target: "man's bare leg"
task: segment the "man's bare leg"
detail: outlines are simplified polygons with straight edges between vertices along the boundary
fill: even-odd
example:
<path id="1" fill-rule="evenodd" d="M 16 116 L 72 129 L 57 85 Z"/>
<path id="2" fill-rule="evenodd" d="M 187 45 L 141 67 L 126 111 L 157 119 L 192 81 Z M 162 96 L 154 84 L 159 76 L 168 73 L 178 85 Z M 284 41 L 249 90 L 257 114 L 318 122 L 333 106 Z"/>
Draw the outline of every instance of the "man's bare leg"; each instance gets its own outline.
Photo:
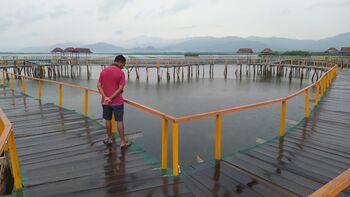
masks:
<path id="1" fill-rule="evenodd" d="M 112 141 L 112 137 L 111 124 L 111 120 L 106 120 L 105 124 L 106 126 L 107 133 L 108 141 Z"/>
<path id="2" fill-rule="evenodd" d="M 122 121 L 117 121 L 117 127 L 119 135 L 121 140 L 121 144 L 124 145 L 126 143 L 124 131 L 124 125 Z"/>

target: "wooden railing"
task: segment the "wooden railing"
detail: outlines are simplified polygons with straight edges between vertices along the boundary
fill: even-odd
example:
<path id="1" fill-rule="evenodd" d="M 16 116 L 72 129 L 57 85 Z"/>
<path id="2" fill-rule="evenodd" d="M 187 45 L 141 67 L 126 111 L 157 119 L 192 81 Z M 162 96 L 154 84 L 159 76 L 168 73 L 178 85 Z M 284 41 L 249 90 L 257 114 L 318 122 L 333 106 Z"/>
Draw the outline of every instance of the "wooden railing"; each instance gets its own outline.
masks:
<path id="1" fill-rule="evenodd" d="M 26 80 L 33 80 L 38 82 L 38 98 L 41 102 L 42 98 L 42 84 L 47 83 L 56 84 L 58 88 L 58 106 L 62 108 L 63 106 L 63 87 L 66 87 L 83 90 L 84 92 L 84 116 L 88 118 L 89 112 L 88 108 L 89 98 L 89 93 L 95 93 L 99 94 L 98 90 L 66 83 L 51 80 L 32 77 L 10 73 L 8 73 L 10 76 L 10 87 L 13 92 L 15 88 L 14 82 L 15 76 L 21 79 L 22 86 L 22 90 L 23 94 L 26 94 Z M 175 117 L 171 116 L 159 111 L 131 100 L 125 98 L 125 103 L 126 103 L 141 110 L 156 116 L 162 119 L 162 158 L 161 165 L 162 169 L 167 169 L 168 135 L 168 124 L 169 120 L 175 120 Z M 6 72 L 3 70 L 2 85 L 6 87 L 6 79 L 5 81 Z M 115 132 L 116 130 L 115 122 L 112 120 L 112 132 Z M 114 113 L 112 118 L 114 121 Z"/>
<path id="2" fill-rule="evenodd" d="M 14 184 L 16 189 L 22 189 L 22 181 L 17 152 L 15 138 L 13 130 L 13 127 L 11 123 L 8 119 L 5 113 L 0 108 L 0 153 L 2 153 L 5 151 L 10 151 L 10 157 L 12 169 L 12 171 L 14 179 Z"/>
<path id="3" fill-rule="evenodd" d="M 188 116 L 179 117 L 172 119 L 173 125 L 173 170 L 174 176 L 178 176 L 178 131 L 179 123 L 189 122 L 190 121 L 205 118 L 211 117 L 215 117 L 215 134 L 216 138 L 215 143 L 215 160 L 221 160 L 221 141 L 222 115 L 229 113 L 237 112 L 250 109 L 259 107 L 266 106 L 277 103 L 281 103 L 280 125 L 279 134 L 282 137 L 285 133 L 285 125 L 286 109 L 287 101 L 305 92 L 305 117 L 309 117 L 310 113 L 309 100 L 309 96 L 311 88 L 315 87 L 315 105 L 317 105 L 319 100 L 319 95 L 324 95 L 326 89 L 330 84 L 332 80 L 336 75 L 338 71 L 338 67 L 334 66 L 323 75 L 319 80 L 312 84 L 292 94 L 285 97 L 279 98 L 258 103 L 251 104 L 235 107 L 220 110 L 192 115 Z"/>
<path id="4" fill-rule="evenodd" d="M 350 167 L 349 169 L 345 171 L 335 178 L 319 189 L 310 195 L 309 197 L 333 197 L 348 187 L 349 187 L 350 183 Z"/>

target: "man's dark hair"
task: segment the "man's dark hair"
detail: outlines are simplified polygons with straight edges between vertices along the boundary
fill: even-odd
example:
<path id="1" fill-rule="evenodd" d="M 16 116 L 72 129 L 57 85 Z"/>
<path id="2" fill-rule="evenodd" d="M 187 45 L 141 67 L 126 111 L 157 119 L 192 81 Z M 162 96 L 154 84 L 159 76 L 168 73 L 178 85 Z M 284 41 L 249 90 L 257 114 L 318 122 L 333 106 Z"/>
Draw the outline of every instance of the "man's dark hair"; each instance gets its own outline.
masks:
<path id="1" fill-rule="evenodd" d="M 117 55 L 114 60 L 114 62 L 118 62 L 125 63 L 126 62 L 126 58 L 122 55 Z"/>

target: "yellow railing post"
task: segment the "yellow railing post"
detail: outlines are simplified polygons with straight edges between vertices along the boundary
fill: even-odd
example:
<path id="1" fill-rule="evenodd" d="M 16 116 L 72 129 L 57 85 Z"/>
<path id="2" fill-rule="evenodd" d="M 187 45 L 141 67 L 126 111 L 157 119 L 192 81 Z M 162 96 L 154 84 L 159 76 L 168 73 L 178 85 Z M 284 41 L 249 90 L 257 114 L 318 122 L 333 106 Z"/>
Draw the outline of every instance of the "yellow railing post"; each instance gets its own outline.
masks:
<path id="1" fill-rule="evenodd" d="M 112 113 L 111 126 L 111 130 L 113 134 L 116 130 L 115 119 L 115 115 L 113 111 Z"/>
<path id="2" fill-rule="evenodd" d="M 26 86 L 25 77 L 21 77 L 22 85 L 22 90 L 23 94 L 26 94 Z"/>
<path id="3" fill-rule="evenodd" d="M 286 110 L 286 100 L 282 100 L 281 110 L 280 119 L 280 136 L 283 137 L 285 132 L 285 126 Z"/>
<path id="4" fill-rule="evenodd" d="M 319 196 L 326 197 L 333 197 L 338 195 L 336 194 L 338 194 L 349 187 L 350 183 L 350 178 L 349 180 L 350 174 L 350 168 L 349 168 L 327 183 L 317 190 L 308 196 L 311 197 L 321 197 Z"/>
<path id="5" fill-rule="evenodd" d="M 62 108 L 63 104 L 62 93 L 62 84 L 59 84 L 59 96 L 58 100 L 59 102 L 58 103 L 60 108 Z"/>
<path id="6" fill-rule="evenodd" d="M 10 156 L 11 158 L 12 170 L 14 178 L 15 186 L 16 189 L 21 189 L 22 187 L 22 181 L 21 174 L 19 166 L 18 157 L 16 148 L 16 144 L 13 129 L 10 133 L 9 140 Z"/>
<path id="7" fill-rule="evenodd" d="M 167 162 L 168 140 L 168 119 L 164 118 L 162 120 L 162 154 L 161 167 L 163 170 L 167 168 Z"/>
<path id="8" fill-rule="evenodd" d="M 14 74 L 12 74 L 10 75 L 11 85 L 11 90 L 14 91 Z"/>
<path id="9" fill-rule="evenodd" d="M 319 96 L 319 85 L 320 84 L 316 83 L 316 87 L 315 98 L 315 106 L 319 105 L 318 104 Z"/>
<path id="10" fill-rule="evenodd" d="M 173 120 L 172 129 L 172 137 L 173 153 L 173 176 L 178 176 L 178 122 L 174 121 Z"/>
<path id="11" fill-rule="evenodd" d="M 40 79 L 38 82 L 38 98 L 41 102 L 42 98 L 42 82 Z"/>
<path id="12" fill-rule="evenodd" d="M 4 70 L 3 69 L 2 76 L 2 86 L 4 87 L 5 86 L 5 82 L 6 74 Z"/>
<path id="13" fill-rule="evenodd" d="M 323 77 L 322 80 L 322 97 L 325 93 L 326 88 L 325 85 L 325 77 Z"/>
<path id="14" fill-rule="evenodd" d="M 84 92 L 84 116 L 87 117 L 88 117 L 88 89 L 85 89 Z"/>
<path id="15" fill-rule="evenodd" d="M 309 89 L 306 89 L 305 92 L 305 117 L 308 118 L 309 118 L 310 114 L 309 101 Z"/>
<path id="16" fill-rule="evenodd" d="M 215 149 L 215 159 L 217 160 L 221 160 L 221 139 L 222 123 L 222 116 L 221 114 L 217 114 L 216 117 L 216 124 L 215 128 L 216 128 Z"/>
<path id="17" fill-rule="evenodd" d="M 321 80 L 319 86 L 320 84 L 320 88 L 319 91 L 321 98 L 323 95 L 323 80 Z"/>

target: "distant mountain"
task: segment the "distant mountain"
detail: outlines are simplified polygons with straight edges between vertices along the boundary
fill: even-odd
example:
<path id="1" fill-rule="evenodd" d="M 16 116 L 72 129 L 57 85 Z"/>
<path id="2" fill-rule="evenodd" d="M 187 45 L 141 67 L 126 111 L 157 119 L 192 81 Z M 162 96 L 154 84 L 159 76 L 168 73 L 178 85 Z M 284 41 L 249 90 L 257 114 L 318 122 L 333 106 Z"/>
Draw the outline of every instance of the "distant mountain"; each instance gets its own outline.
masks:
<path id="1" fill-rule="evenodd" d="M 272 37 L 271 38 L 257 37 L 252 36 L 245 39 L 248 40 L 262 43 L 265 45 L 274 50 L 296 50 L 319 51 L 324 51 L 329 48 L 331 47 L 335 47 L 339 49 L 342 47 L 346 46 L 350 46 L 350 32 L 346 33 L 340 34 L 336 36 L 318 40 L 301 40 L 284 38 Z"/>
<path id="2" fill-rule="evenodd" d="M 161 50 L 153 47 L 151 46 L 147 46 L 149 47 L 140 47 L 129 49 L 128 52 L 133 52 L 148 53 L 152 53 L 161 52 Z"/>
<path id="3" fill-rule="evenodd" d="M 74 47 L 72 46 L 82 45 L 79 43 L 59 43 L 54 45 L 48 46 L 38 46 L 30 47 L 14 50 L 13 52 L 30 53 L 48 53 L 53 49 L 57 47 L 61 48 Z"/>
<path id="4" fill-rule="evenodd" d="M 243 38 L 232 36 L 228 37 L 224 37 L 220 38 L 212 37 L 197 37 L 188 39 L 182 42 L 176 44 L 170 45 L 161 49 L 161 51 L 170 52 L 236 52 L 239 48 L 243 47 L 247 47 L 257 49 L 262 49 L 268 45 L 259 42 L 247 40 Z"/>
<path id="5" fill-rule="evenodd" d="M 233 36 L 221 37 L 195 37 L 176 40 L 168 40 L 160 39 L 156 42 L 156 38 L 152 37 L 147 41 L 147 37 L 137 38 L 134 43 L 138 43 L 139 47 L 129 49 L 102 42 L 92 44 L 84 45 L 77 43 L 63 43 L 50 46 L 44 46 L 30 47 L 13 51 L 15 52 L 38 52 L 45 53 L 50 52 L 53 48 L 58 47 L 64 48 L 69 47 L 79 47 L 90 48 L 95 53 L 114 53 L 137 52 L 151 53 L 164 52 L 223 52 L 234 53 L 240 48 L 252 48 L 255 52 L 259 52 L 264 48 L 269 48 L 280 51 L 293 50 L 324 51 L 330 47 L 335 47 L 339 49 L 345 46 L 350 46 L 350 32 L 331 37 L 318 40 L 303 40 L 274 37 L 260 37 L 252 36 L 245 38 Z M 157 46 L 156 48 L 151 46 Z"/>
<path id="6" fill-rule="evenodd" d="M 120 53 L 128 51 L 124 48 L 101 42 L 98 43 L 85 45 L 83 45 L 79 47 L 86 48 L 90 48 L 92 52 L 97 53 Z"/>
<path id="7" fill-rule="evenodd" d="M 119 53 L 128 51 L 124 48 L 105 43 L 101 42 L 100 42 L 92 44 L 84 45 L 83 45 L 79 43 L 61 43 L 49 46 L 39 46 L 24 48 L 16 50 L 13 52 L 30 53 L 50 53 L 51 50 L 57 47 L 59 48 L 63 48 L 64 49 L 68 47 L 81 48 L 90 48 L 92 52 L 97 53 Z"/>
<path id="8" fill-rule="evenodd" d="M 201 37 L 193 38 L 183 41 L 182 42 L 164 47 L 161 51 L 181 52 L 185 52 L 189 51 L 194 52 L 236 52 L 240 48 L 252 48 L 256 52 L 260 51 L 264 48 L 270 48 L 273 50 L 283 51 L 290 50 L 296 50 L 319 51 L 324 51 L 330 47 L 335 47 L 339 49 L 344 46 L 350 46 L 350 32 L 348 33 L 344 33 L 336 36 L 323 39 L 319 40 L 302 40 L 285 38 L 273 37 L 268 38 L 266 37 L 261 37 L 251 36 L 246 38 L 236 37 L 231 36 L 218 38 L 214 37 Z"/>

